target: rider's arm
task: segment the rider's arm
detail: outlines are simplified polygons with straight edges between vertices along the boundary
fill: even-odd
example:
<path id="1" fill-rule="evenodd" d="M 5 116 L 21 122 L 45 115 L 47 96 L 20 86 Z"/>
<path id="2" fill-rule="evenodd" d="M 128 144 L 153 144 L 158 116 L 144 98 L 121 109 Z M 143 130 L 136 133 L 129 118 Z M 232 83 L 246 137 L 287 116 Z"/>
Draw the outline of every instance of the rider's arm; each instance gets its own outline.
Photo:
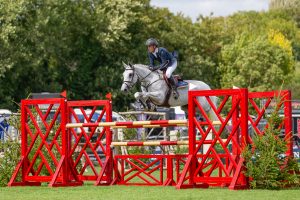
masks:
<path id="1" fill-rule="evenodd" d="M 160 53 L 161 61 L 162 61 L 159 67 L 160 70 L 162 70 L 166 68 L 167 68 L 168 64 L 169 66 L 168 52 L 166 50 L 162 49 Z"/>
<path id="2" fill-rule="evenodd" d="M 153 67 L 154 67 L 154 59 L 152 55 L 151 57 L 151 53 L 148 53 L 149 61 L 150 61 L 150 65 L 148 66 Z"/>

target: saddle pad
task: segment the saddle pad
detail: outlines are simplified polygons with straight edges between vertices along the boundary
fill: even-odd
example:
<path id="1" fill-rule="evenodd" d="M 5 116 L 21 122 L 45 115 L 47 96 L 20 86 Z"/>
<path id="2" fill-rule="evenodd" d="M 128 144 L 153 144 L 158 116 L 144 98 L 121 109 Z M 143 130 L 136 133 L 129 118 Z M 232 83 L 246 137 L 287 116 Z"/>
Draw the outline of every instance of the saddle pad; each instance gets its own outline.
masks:
<path id="1" fill-rule="evenodd" d="M 188 86 L 188 83 L 184 81 L 178 81 L 177 86 L 177 88 L 184 87 Z"/>

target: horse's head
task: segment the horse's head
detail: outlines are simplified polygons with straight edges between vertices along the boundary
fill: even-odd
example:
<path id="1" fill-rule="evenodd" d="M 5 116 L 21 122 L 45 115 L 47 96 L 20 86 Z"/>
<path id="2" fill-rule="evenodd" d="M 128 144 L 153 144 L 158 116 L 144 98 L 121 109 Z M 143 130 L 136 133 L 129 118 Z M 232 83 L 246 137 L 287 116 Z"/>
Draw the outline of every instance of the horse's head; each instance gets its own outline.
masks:
<path id="1" fill-rule="evenodd" d="M 135 74 L 135 69 L 133 65 L 129 64 L 127 66 L 124 62 L 123 64 L 125 69 L 123 73 L 123 83 L 121 87 L 121 91 L 126 93 L 129 92 L 129 91 L 135 84 L 138 80 L 138 77 L 136 73 Z"/>

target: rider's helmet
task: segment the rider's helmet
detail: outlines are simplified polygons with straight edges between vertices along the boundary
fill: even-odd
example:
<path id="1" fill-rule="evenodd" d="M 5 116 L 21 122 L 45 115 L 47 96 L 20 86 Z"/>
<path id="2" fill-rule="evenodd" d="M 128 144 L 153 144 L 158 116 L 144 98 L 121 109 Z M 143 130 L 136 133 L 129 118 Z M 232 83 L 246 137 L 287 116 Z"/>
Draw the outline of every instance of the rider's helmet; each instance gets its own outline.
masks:
<path id="1" fill-rule="evenodd" d="M 153 38 L 149 38 L 145 43 L 147 47 L 148 46 L 153 45 L 158 46 L 158 41 L 157 40 Z"/>

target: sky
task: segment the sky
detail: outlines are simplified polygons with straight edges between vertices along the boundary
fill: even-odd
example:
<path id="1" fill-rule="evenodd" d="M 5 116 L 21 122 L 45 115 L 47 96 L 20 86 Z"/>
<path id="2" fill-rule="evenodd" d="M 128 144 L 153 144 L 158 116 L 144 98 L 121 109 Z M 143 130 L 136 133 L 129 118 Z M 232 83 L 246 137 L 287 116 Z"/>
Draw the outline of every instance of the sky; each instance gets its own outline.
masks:
<path id="1" fill-rule="evenodd" d="M 208 17 L 212 11 L 214 16 L 226 16 L 238 11 L 248 11 L 252 10 L 259 11 L 268 10 L 268 4 L 269 0 L 151 0 L 151 5 L 159 7 L 168 7 L 171 12 L 175 13 L 182 12 L 186 16 L 190 17 L 194 22 L 197 17 L 201 14 Z"/>

